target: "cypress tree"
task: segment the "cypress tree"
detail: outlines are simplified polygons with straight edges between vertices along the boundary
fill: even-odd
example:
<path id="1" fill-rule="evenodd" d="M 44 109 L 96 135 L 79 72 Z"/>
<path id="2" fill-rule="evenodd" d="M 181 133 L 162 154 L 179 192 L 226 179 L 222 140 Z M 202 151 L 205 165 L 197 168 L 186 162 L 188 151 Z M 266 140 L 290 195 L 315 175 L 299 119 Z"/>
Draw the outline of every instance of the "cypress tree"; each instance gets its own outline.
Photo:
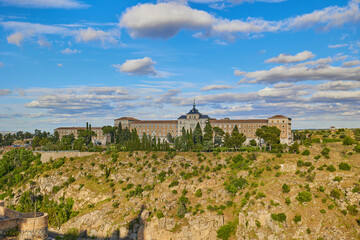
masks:
<path id="1" fill-rule="evenodd" d="M 209 118 L 206 122 L 206 125 L 204 129 L 204 135 L 203 140 L 205 141 L 209 141 L 211 140 L 212 142 L 213 138 L 213 129 L 210 123 L 210 122 Z"/>
<path id="2" fill-rule="evenodd" d="M 202 131 L 199 123 L 198 122 L 194 131 L 193 138 L 194 136 L 194 142 L 195 144 L 199 143 L 202 144 L 202 140 L 203 136 L 202 135 Z"/>

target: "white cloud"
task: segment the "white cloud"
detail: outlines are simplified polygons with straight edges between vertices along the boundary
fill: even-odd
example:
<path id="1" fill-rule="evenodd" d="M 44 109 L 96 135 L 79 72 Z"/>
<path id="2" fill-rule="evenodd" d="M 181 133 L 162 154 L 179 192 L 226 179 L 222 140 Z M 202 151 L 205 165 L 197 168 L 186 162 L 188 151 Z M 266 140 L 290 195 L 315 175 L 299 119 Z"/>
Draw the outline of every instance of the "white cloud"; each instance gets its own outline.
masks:
<path id="1" fill-rule="evenodd" d="M 340 48 L 348 46 L 349 45 L 345 43 L 343 44 L 337 44 L 333 45 L 329 44 L 328 47 L 329 48 Z"/>
<path id="2" fill-rule="evenodd" d="M 206 86 L 202 88 L 201 87 L 201 91 L 219 90 L 230 89 L 234 88 L 233 87 L 228 85 L 210 85 Z"/>
<path id="3" fill-rule="evenodd" d="M 330 81 L 332 82 L 328 82 L 316 85 L 316 88 L 320 90 L 349 90 L 356 89 L 360 88 L 360 82 L 356 81 Z"/>
<path id="4" fill-rule="evenodd" d="M 306 50 L 304 51 L 299 53 L 295 55 L 287 54 L 280 54 L 279 56 L 272 58 L 269 59 L 264 62 L 269 63 L 294 63 L 308 60 L 313 58 L 316 56 L 311 52 Z"/>
<path id="5" fill-rule="evenodd" d="M 288 82 L 292 82 L 312 80 L 353 80 L 360 81 L 360 66 L 351 68 L 347 68 L 341 67 L 331 66 L 327 64 L 331 59 L 324 58 L 319 60 L 311 61 L 295 65 L 287 66 L 289 65 L 283 65 L 272 68 L 268 70 L 262 70 L 251 72 L 243 72 L 239 70 L 235 70 L 234 74 L 243 78 L 239 83 L 245 82 L 254 83 L 267 83 Z"/>
<path id="6" fill-rule="evenodd" d="M 316 26 L 320 26 L 320 28 L 324 30 L 328 30 L 329 28 L 342 26 L 347 23 L 354 23 L 360 21 L 359 0 L 350 0 L 348 6 L 342 7 L 336 6 L 332 6 L 319 10 L 313 12 L 308 14 L 304 14 L 296 17 L 287 19 L 286 22 L 286 29 L 291 30 L 295 29 L 299 29 L 310 28 Z"/>
<path id="7" fill-rule="evenodd" d="M 186 1 L 168 2 L 162 2 L 155 4 L 139 4 L 126 10 L 120 20 L 119 26 L 128 29 L 130 35 L 134 38 L 162 38 L 166 39 L 175 36 L 180 30 L 185 29 L 202 31 L 194 34 L 195 37 L 202 38 L 219 35 L 231 40 L 235 38 L 234 34 L 238 33 L 248 37 L 253 37 L 265 32 L 275 32 L 299 30 L 316 27 L 326 30 L 333 27 L 339 27 L 345 24 L 358 22 L 360 18 L 359 4 L 358 0 L 351 0 L 346 7 L 332 6 L 306 14 L 277 21 L 270 21 L 259 18 L 248 17 L 247 19 L 228 19 L 218 18 L 204 11 L 191 8 L 186 5 Z M 200 2 L 212 3 L 216 4 L 222 1 L 200 0 Z M 232 1 L 240 3 L 245 1 Z M 274 3 L 280 1 L 270 1 Z"/>
<path id="8" fill-rule="evenodd" d="M 162 38 L 166 39 L 175 36 L 180 30 L 185 29 L 198 30 L 209 29 L 216 19 L 213 16 L 204 11 L 194 9 L 182 4 L 174 2 L 167 2 L 169 3 L 147 4 L 139 4 L 133 7 L 127 9 L 125 13 L 121 17 L 119 25 L 128 29 L 130 35 L 134 38 L 148 37 L 149 38 Z"/>
<path id="9" fill-rule="evenodd" d="M 61 51 L 62 54 L 70 55 L 68 54 L 74 54 L 81 53 L 81 50 L 67 48 Z"/>
<path id="10" fill-rule="evenodd" d="M 13 92 L 9 89 L 0 89 L 0 96 L 10 95 L 9 94 Z"/>
<path id="11" fill-rule="evenodd" d="M 326 102 L 348 101 L 359 102 L 360 100 L 360 91 L 319 91 L 315 93 L 314 93 L 312 97 L 311 96 L 311 101 Z"/>
<path id="12" fill-rule="evenodd" d="M 154 65 L 157 63 L 148 57 L 145 57 L 141 59 L 126 60 L 126 62 L 122 64 L 113 64 L 112 67 L 114 67 L 120 72 L 127 73 L 131 75 L 151 75 L 155 76 L 157 75 L 157 71 L 155 70 Z"/>
<path id="13" fill-rule="evenodd" d="M 44 39 L 40 38 L 38 41 L 38 44 L 42 47 L 51 47 L 51 43 L 47 41 Z"/>
<path id="14" fill-rule="evenodd" d="M 118 42 L 117 37 L 119 36 L 119 32 L 115 31 L 110 31 L 106 32 L 102 30 L 97 30 L 91 27 L 86 28 L 88 29 L 81 29 L 77 31 L 76 40 L 79 42 L 85 42 L 100 41 L 103 43 L 107 43 L 115 44 Z"/>
<path id="15" fill-rule="evenodd" d="M 22 33 L 23 34 L 27 36 L 31 36 L 37 34 L 72 34 L 72 32 L 70 29 L 63 27 L 48 25 L 40 24 L 36 23 L 22 22 L 9 21 L 5 22 L 0 22 L 0 23 L 4 28 L 4 29 Z"/>
<path id="16" fill-rule="evenodd" d="M 24 38 L 24 34 L 20 33 L 21 32 L 17 32 L 12 34 L 7 37 L 7 42 L 10 44 L 14 44 L 20 47 L 22 44 Z"/>
<path id="17" fill-rule="evenodd" d="M 4 6 L 5 5 L 28 8 L 53 8 L 72 9 L 84 8 L 88 7 L 88 5 L 78 1 L 74 0 L 0 0 L 0 4 L 1 2 Z"/>
<path id="18" fill-rule="evenodd" d="M 57 66 L 59 67 L 63 67 L 63 64 L 62 63 L 58 63 Z"/>
<path id="19" fill-rule="evenodd" d="M 360 65 L 360 60 L 356 60 L 352 61 L 345 62 L 341 65 L 344 67 L 351 67 Z"/>

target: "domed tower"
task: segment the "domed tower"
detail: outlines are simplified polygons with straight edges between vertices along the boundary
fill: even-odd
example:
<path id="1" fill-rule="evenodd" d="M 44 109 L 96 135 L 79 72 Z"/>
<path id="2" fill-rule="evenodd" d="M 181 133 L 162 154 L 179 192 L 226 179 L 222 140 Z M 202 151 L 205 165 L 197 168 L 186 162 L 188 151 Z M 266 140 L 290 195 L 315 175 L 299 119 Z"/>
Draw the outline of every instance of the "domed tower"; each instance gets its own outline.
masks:
<path id="1" fill-rule="evenodd" d="M 182 129 L 185 128 L 185 130 L 190 131 L 191 128 L 193 132 L 194 131 L 197 124 L 198 123 L 199 123 L 202 130 L 204 129 L 207 119 L 209 119 L 209 117 L 210 116 L 201 114 L 196 107 L 195 101 L 194 99 L 193 108 L 185 115 L 183 115 L 178 118 L 178 136 L 181 136 L 182 132 Z"/>

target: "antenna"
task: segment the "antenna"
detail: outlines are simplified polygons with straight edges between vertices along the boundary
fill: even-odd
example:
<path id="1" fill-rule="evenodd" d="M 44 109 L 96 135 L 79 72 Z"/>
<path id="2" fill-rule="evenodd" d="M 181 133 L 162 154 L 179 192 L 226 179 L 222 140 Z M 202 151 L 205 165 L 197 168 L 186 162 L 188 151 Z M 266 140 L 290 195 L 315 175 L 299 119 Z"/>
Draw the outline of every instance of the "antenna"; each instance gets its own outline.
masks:
<path id="1" fill-rule="evenodd" d="M 193 104 L 193 109 L 195 109 L 195 99 L 194 97 Z"/>

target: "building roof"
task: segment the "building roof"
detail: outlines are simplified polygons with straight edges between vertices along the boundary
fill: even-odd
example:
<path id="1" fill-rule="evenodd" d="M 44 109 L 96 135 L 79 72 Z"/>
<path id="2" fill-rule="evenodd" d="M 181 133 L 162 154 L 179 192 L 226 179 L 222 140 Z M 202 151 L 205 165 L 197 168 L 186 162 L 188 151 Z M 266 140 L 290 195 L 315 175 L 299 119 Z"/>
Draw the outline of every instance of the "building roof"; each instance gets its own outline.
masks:
<path id="1" fill-rule="evenodd" d="M 85 131 L 86 127 L 60 127 L 53 130 L 71 130 L 84 129 Z M 95 130 L 93 129 L 97 130 L 102 129 L 102 127 L 91 127 L 92 130 Z"/>
<path id="2" fill-rule="evenodd" d="M 138 119 L 131 117 L 120 117 L 122 118 L 118 118 L 114 120 L 125 120 L 136 121 L 140 121 Z"/>
<path id="3" fill-rule="evenodd" d="M 268 120 L 266 119 L 243 119 L 245 120 L 237 119 L 232 120 L 228 119 L 222 119 L 216 120 L 212 119 L 211 118 L 210 123 L 240 123 L 268 123 Z"/>
<path id="4" fill-rule="evenodd" d="M 144 123 L 148 124 L 150 123 L 151 124 L 177 124 L 177 120 L 140 120 L 132 122 L 132 124 L 146 124 Z"/>
<path id="5" fill-rule="evenodd" d="M 267 119 L 272 119 L 283 118 L 287 119 L 289 118 L 282 115 L 276 115 Z"/>
<path id="6" fill-rule="evenodd" d="M 181 115 L 178 119 L 186 119 L 186 116 L 185 115 Z"/>

